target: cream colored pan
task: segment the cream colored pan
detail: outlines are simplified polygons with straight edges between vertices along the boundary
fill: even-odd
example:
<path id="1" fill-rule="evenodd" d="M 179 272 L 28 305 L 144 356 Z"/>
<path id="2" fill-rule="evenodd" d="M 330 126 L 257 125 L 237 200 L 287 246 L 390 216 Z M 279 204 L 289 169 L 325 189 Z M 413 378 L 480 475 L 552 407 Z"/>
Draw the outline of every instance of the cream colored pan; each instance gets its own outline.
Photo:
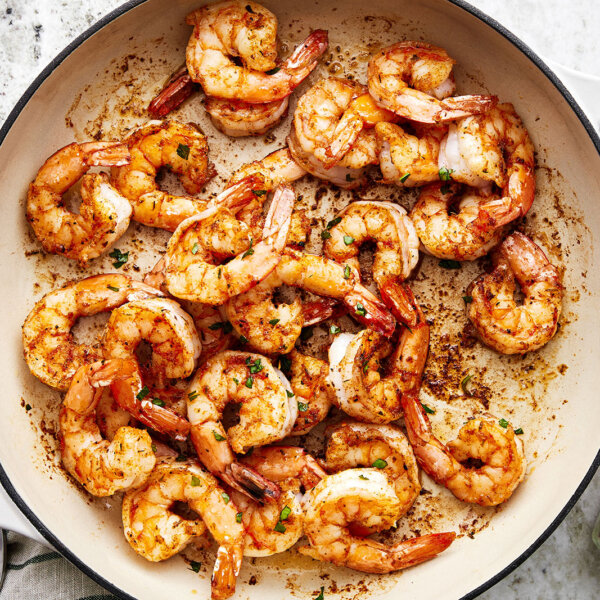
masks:
<path id="1" fill-rule="evenodd" d="M 565 311 L 558 334 L 542 351 L 526 357 L 501 357 L 477 343 L 471 348 L 461 333 L 466 325 L 462 298 L 466 285 L 484 268 L 480 262 L 452 271 L 441 269 L 436 259 L 424 258 L 413 286 L 428 314 L 434 319 L 432 347 L 422 399 L 437 410 L 432 423 L 444 440 L 470 415 L 485 408 L 523 428 L 529 466 L 527 479 L 500 511 L 462 505 L 423 476 L 426 491 L 394 536 L 452 529 L 463 535 L 439 558 L 404 572 L 385 576 L 368 576 L 304 558 L 295 551 L 276 558 L 244 561 L 236 599 L 313 598 L 323 585 L 326 599 L 375 598 L 445 599 L 472 598 L 501 579 L 534 551 L 566 515 L 598 467 L 600 419 L 600 322 L 598 318 L 600 223 L 600 140 L 568 92 L 537 56 L 498 24 L 460 0 L 336 0 L 265 0 L 265 4 L 279 16 L 281 40 L 290 48 L 315 28 L 329 29 L 331 55 L 300 91 L 323 74 L 350 72 L 364 82 L 369 53 L 400 39 L 422 39 L 443 47 L 457 60 L 456 75 L 460 93 L 489 92 L 514 103 L 531 133 L 537 149 L 537 198 L 522 226 L 564 270 Z M 122 598 L 208 598 L 212 555 L 207 553 L 199 573 L 192 572 L 179 556 L 157 565 L 139 558 L 129 547 L 120 528 L 120 499 L 90 500 L 60 470 L 54 433 L 59 396 L 31 377 L 21 355 L 21 323 L 41 294 L 84 273 L 61 257 L 43 255 L 25 220 L 24 201 L 27 186 L 46 157 L 70 141 L 116 136 L 147 118 L 144 108 L 169 74 L 181 64 L 190 30 L 183 17 L 202 0 L 134 0 L 114 11 L 65 49 L 33 83 L 9 117 L 0 134 L 0 195 L 3 229 L 0 241 L 2 372 L 2 417 L 0 421 L 0 479 L 10 496 L 43 537 L 98 582 Z M 205 116 L 199 95 L 186 104 L 177 117 L 198 122 L 209 138 L 211 156 L 220 174 L 208 188 L 215 191 L 234 168 L 280 147 L 289 128 L 289 118 L 266 138 L 231 141 L 216 131 Z M 139 279 L 163 249 L 169 235 L 133 225 L 117 246 L 130 250 L 129 272 Z M 296 186 L 315 219 L 312 247 L 317 247 L 321 221 L 349 200 L 351 196 L 307 178 Z M 415 199 L 393 188 L 372 185 L 362 196 L 392 198 L 408 207 Z M 99 258 L 85 274 L 113 270 L 110 258 Z M 467 373 L 472 375 L 472 397 L 463 395 L 459 383 Z M 83 337 L 103 325 L 101 317 L 76 332 Z"/>

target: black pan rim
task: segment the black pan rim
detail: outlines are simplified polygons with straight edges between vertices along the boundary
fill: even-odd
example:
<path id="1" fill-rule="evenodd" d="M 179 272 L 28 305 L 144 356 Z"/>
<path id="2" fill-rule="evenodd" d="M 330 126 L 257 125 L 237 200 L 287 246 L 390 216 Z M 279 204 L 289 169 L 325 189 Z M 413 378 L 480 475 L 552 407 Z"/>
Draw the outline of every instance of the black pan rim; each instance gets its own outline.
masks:
<path id="1" fill-rule="evenodd" d="M 600 138 L 588 118 L 567 89 L 545 62 L 526 44 L 497 21 L 464 0 L 444 0 L 470 14 L 497 32 L 519 50 L 542 71 L 567 102 L 580 121 L 600 156 Z M 149 0 L 128 0 L 95 23 L 65 47 L 40 73 L 29 86 L 9 114 L 0 131 L 0 143 L 1 145 L 20 113 L 40 86 L 63 61 L 86 40 L 117 18 Z M 82 561 L 48 530 L 23 500 L 13 486 L 3 467 L 0 463 L 0 482 L 12 500 L 38 531 L 55 549 L 97 583 L 122 600 L 137 600 L 128 594 L 107 580 Z M 600 466 L 600 450 L 579 485 L 567 503 L 541 535 L 523 552 L 501 571 L 469 593 L 461 597 L 460 600 L 472 600 L 507 576 L 535 552 L 548 538 L 570 512 Z"/>

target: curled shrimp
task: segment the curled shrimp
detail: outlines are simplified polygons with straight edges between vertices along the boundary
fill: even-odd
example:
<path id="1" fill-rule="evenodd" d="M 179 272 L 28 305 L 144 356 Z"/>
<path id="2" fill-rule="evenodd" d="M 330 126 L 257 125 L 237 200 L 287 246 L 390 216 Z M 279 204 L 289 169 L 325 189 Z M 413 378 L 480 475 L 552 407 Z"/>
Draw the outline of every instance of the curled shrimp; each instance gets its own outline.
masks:
<path id="1" fill-rule="evenodd" d="M 423 42 L 403 41 L 383 49 L 370 60 L 367 74 L 369 92 L 379 105 L 407 119 L 424 123 L 434 123 L 456 119 L 470 115 L 484 113 L 493 107 L 497 102 L 496 97 L 476 95 L 449 97 L 455 91 L 452 69 L 455 62 L 443 49 Z"/>
<path id="2" fill-rule="evenodd" d="M 23 342 L 25 359 L 32 374 L 49 386 L 62 390 L 68 389 L 74 374 L 80 366 L 101 358 L 100 348 L 89 344 L 76 343 L 71 330 L 78 318 L 112 310 L 128 301 L 163 296 L 159 290 L 120 274 L 106 274 L 94 276 L 81 280 L 49 293 L 39 300 L 28 315 L 23 325 Z"/>
<path id="3" fill-rule="evenodd" d="M 497 106 L 485 114 L 465 118 L 450 126 L 447 137 L 441 143 L 439 161 L 440 169 L 444 169 L 453 180 L 483 189 L 487 192 L 493 183 L 500 189 L 500 194 L 493 192 L 490 204 L 486 210 L 489 220 L 497 227 L 504 225 L 519 217 L 524 216 L 531 207 L 535 194 L 535 181 L 534 170 L 535 164 L 534 147 L 527 130 L 512 104 L 506 103 Z"/>
<path id="4" fill-rule="evenodd" d="M 402 504 L 396 494 L 395 488 L 384 473 L 376 469 L 349 469 L 326 477 L 305 495 L 305 530 L 310 546 L 299 548 L 300 552 L 316 559 L 368 573 L 387 573 L 407 568 L 430 559 L 446 549 L 453 541 L 456 535 L 452 532 L 427 535 L 410 539 L 390 546 L 353 534 L 355 530 L 380 531 L 393 527 L 401 514 Z"/>
<path id="5" fill-rule="evenodd" d="M 485 255 L 501 241 L 506 232 L 506 227 L 500 226 L 489 216 L 497 207 L 497 199 L 484 195 L 475 188 L 465 188 L 459 184 L 445 183 L 437 183 L 424 187 L 417 202 L 409 213 L 419 238 L 426 252 L 439 258 L 463 261 L 476 259 Z"/>
<path id="6" fill-rule="evenodd" d="M 392 425 L 377 425 L 354 422 L 343 422 L 326 430 L 327 440 L 325 467 L 330 471 L 336 472 L 359 467 L 374 467 L 386 474 L 395 487 L 396 494 L 401 503 L 400 515 L 406 514 L 417 498 L 421 488 L 417 464 L 413 450 L 408 441 L 400 429 Z"/>
<path id="7" fill-rule="evenodd" d="M 126 146 L 118 142 L 91 142 L 81 144 L 72 143 L 59 150 L 45 161 L 28 189 L 26 209 L 27 219 L 46 252 L 60 254 L 84 264 L 91 259 L 99 256 L 121 237 L 128 227 L 132 211 L 126 199 L 109 182 L 106 174 L 100 173 L 88 174 L 90 167 L 126 165 L 131 157 Z M 71 212 L 65 205 L 63 196 L 80 178 L 82 182 L 79 214 Z"/>
<path id="8" fill-rule="evenodd" d="M 235 519 L 238 509 L 219 485 L 217 479 L 205 471 L 194 461 L 178 462 L 168 459 L 164 459 L 159 462 L 147 481 L 142 487 L 128 492 L 123 497 L 122 518 L 125 535 L 132 548 L 145 559 L 155 562 L 165 560 L 181 551 L 193 538 L 204 534 L 207 528 L 219 545 L 211 582 L 211 599 L 216 600 L 226 599 L 234 594 L 236 582 L 241 566 L 244 541 L 244 527 Z M 173 512 L 172 507 L 177 502 L 185 503 L 199 516 L 195 519 L 185 519 Z"/>
<path id="9" fill-rule="evenodd" d="M 275 193 L 263 232 L 263 239 L 255 244 L 249 227 L 235 218 L 228 209 L 221 207 L 211 207 L 199 215 L 183 221 L 169 241 L 166 256 L 166 280 L 169 291 L 178 298 L 215 305 L 224 304 L 229 298 L 247 291 L 270 274 L 281 260 L 281 253 L 285 246 L 295 196 L 292 188 L 281 186 Z M 221 264 L 226 257 L 232 259 L 226 264 Z"/>
<path id="10" fill-rule="evenodd" d="M 144 482 L 154 467 L 156 459 L 152 447 L 152 440 L 146 431 L 126 426 L 118 428 L 111 443 L 103 438 L 96 420 L 96 408 L 103 394 L 103 389 L 118 379 L 129 381 L 133 372 L 124 366 L 123 360 L 118 360 L 100 361 L 80 367 L 75 374 L 66 395 L 59 414 L 61 458 L 66 470 L 90 493 L 97 496 L 109 496 L 118 491 L 137 486 Z"/>
<path id="11" fill-rule="evenodd" d="M 229 351 L 224 351 L 211 358 L 198 370 L 188 389 L 188 417 L 192 425 L 191 436 L 199 458 L 210 471 L 237 490 L 255 499 L 274 500 L 280 495 L 278 488 L 253 471 L 239 464 L 235 459 L 234 452 L 244 454 L 252 448 L 276 442 L 290 434 L 297 417 L 297 404 L 288 381 L 282 373 L 276 369 L 268 359 L 258 354 Z M 240 404 L 239 423 L 231 427 L 226 431 L 222 423 L 223 412 L 227 404 L 233 402 Z"/>
<path id="12" fill-rule="evenodd" d="M 158 122 L 154 121 L 134 131 L 124 140 L 131 153 L 131 162 L 125 166 L 113 168 L 111 178 L 113 184 L 129 201 L 133 210 L 132 219 L 146 225 L 174 231 L 180 222 L 206 208 L 207 203 L 189 196 L 179 196 L 167 193 L 159 188 L 156 182 L 157 173 L 162 167 L 166 167 L 178 176 L 186 192 L 192 195 L 199 193 L 204 185 L 214 174 L 214 169 L 208 159 L 208 145 L 205 137 L 194 124 L 172 121 Z"/>
<path id="13" fill-rule="evenodd" d="M 438 483 L 444 486 L 462 501 L 487 506 L 494 506 L 507 501 L 525 476 L 526 464 L 522 441 L 516 436 L 510 424 L 505 421 L 491 418 L 477 418 L 469 420 L 460 430 L 457 439 L 444 444 L 435 437 L 425 410 L 416 395 L 405 395 L 402 400 L 407 433 L 420 466 Z M 479 467 L 465 466 L 471 459 L 483 465 Z"/>
<path id="14" fill-rule="evenodd" d="M 470 319 L 483 343 L 504 354 L 521 354 L 538 349 L 547 343 L 556 333 L 562 306 L 562 288 L 558 269 L 551 264 L 541 248 L 525 235 L 516 232 L 505 239 L 494 255 L 495 268 L 492 272 L 481 276 L 470 285 L 467 292 L 472 298 L 467 310 Z M 516 281 L 519 285 L 523 296 L 522 304 L 515 302 Z"/>
<path id="15" fill-rule="evenodd" d="M 242 522 L 246 531 L 244 555 L 254 557 L 268 556 L 285 551 L 293 546 L 303 535 L 304 512 L 301 503 L 301 494 L 311 489 L 327 474 L 313 457 L 301 448 L 289 446 L 270 446 L 256 449 L 251 455 L 243 458 L 241 462 L 256 471 L 266 478 L 277 483 L 281 489 L 281 495 L 276 503 L 261 504 L 236 491 L 232 491 L 232 499 L 240 510 Z"/>
<path id="16" fill-rule="evenodd" d="M 207 95 L 216 97 L 261 104 L 281 100 L 289 95 L 316 67 L 318 58 L 324 53 L 328 44 L 326 31 L 316 30 L 297 48 L 288 59 L 278 66 L 275 61 L 277 55 L 276 41 L 277 19 L 269 10 L 254 2 L 227 0 L 200 8 L 189 14 L 185 22 L 195 27 L 186 50 L 186 64 L 192 80 L 200 83 Z M 234 57 L 242 61 L 243 66 L 237 66 Z"/>

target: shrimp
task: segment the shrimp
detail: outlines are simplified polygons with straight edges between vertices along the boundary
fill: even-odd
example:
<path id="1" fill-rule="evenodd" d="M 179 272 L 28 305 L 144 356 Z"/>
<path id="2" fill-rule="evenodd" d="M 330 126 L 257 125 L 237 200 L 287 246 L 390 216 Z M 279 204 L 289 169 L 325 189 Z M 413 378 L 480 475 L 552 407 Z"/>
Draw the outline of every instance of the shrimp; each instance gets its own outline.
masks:
<path id="1" fill-rule="evenodd" d="M 46 384 L 60 390 L 67 390 L 74 374 L 80 366 L 101 358 L 100 350 L 96 346 L 76 343 L 71 330 L 78 318 L 112 310 L 128 301 L 164 296 L 159 290 L 120 274 L 105 274 L 90 277 L 71 284 L 47 294 L 39 300 L 28 315 L 23 326 L 23 342 L 25 359 L 32 374 Z"/>
<path id="2" fill-rule="evenodd" d="M 275 193 L 263 232 L 263 239 L 255 245 L 248 226 L 236 219 L 226 208 L 212 207 L 200 214 L 181 223 L 169 242 L 166 255 L 166 279 L 169 292 L 178 298 L 214 305 L 224 304 L 231 297 L 247 291 L 270 274 L 280 261 L 285 244 L 295 197 L 292 188 L 281 186 Z M 227 264 L 220 265 L 225 258 L 232 258 Z"/>
<path id="3" fill-rule="evenodd" d="M 482 341 L 497 351 L 506 354 L 521 354 L 538 349 L 547 343 L 556 333 L 562 306 L 562 287 L 558 270 L 535 243 L 525 235 L 516 232 L 505 239 L 494 255 L 495 268 L 491 273 L 482 275 L 470 285 L 467 292 L 473 299 L 467 306 L 468 316 Z M 515 278 L 523 295 L 522 303 L 517 304 L 514 297 L 516 289 Z"/>
<path id="4" fill-rule="evenodd" d="M 275 62 L 277 55 L 276 40 L 277 20 L 275 15 L 257 3 L 238 0 L 227 0 L 205 6 L 189 14 L 185 22 L 195 27 L 186 49 L 186 64 L 192 80 L 201 84 L 207 96 L 261 104 L 281 100 L 289 95 L 316 67 L 318 58 L 325 52 L 328 44 L 326 31 L 316 30 L 297 48 L 288 59 L 279 65 Z M 232 58 L 239 58 L 244 66 L 238 66 Z"/>
<path id="5" fill-rule="evenodd" d="M 368 90 L 379 105 L 407 119 L 424 123 L 436 123 L 487 112 L 497 103 L 497 97 L 476 95 L 449 97 L 455 90 L 452 69 L 455 62 L 443 49 L 423 42 L 402 41 L 384 49 L 371 58 L 368 67 Z"/>
<path id="6" fill-rule="evenodd" d="M 471 419 L 459 430 L 458 438 L 444 445 L 433 434 L 430 422 L 424 409 L 416 395 L 407 395 L 402 398 L 407 433 L 420 466 L 438 483 L 444 486 L 462 501 L 487 506 L 494 506 L 507 501 L 525 476 L 526 464 L 522 441 L 516 436 L 511 426 L 505 421 L 488 417 Z M 483 465 L 479 467 L 465 466 L 468 461 L 478 462 Z"/>
<path id="7" fill-rule="evenodd" d="M 258 448 L 249 456 L 243 458 L 242 462 L 270 480 L 276 482 L 281 488 L 281 495 L 276 503 L 261 504 L 234 490 L 231 495 L 241 514 L 241 519 L 246 531 L 244 556 L 259 557 L 268 556 L 285 551 L 293 546 L 303 535 L 304 512 L 301 503 L 301 493 L 310 490 L 327 474 L 313 457 L 301 448 L 290 446 L 274 446 L 265 448 Z"/>
<path id="8" fill-rule="evenodd" d="M 408 441 L 400 429 L 392 425 L 377 425 L 354 422 L 344 422 L 328 428 L 326 432 L 327 438 L 326 461 L 324 465 L 328 471 L 336 472 L 358 467 L 374 467 L 385 473 L 394 485 L 397 497 L 401 502 L 400 515 L 406 514 L 417 498 L 421 488 L 418 469 L 414 453 Z"/>
<path id="9" fill-rule="evenodd" d="M 103 394 L 103 389 L 118 379 L 130 380 L 132 372 L 129 368 L 123 369 L 124 361 L 118 360 L 96 362 L 81 366 L 74 375 L 59 413 L 61 460 L 69 473 L 90 493 L 97 496 L 109 496 L 118 491 L 141 485 L 145 481 L 155 465 L 156 460 L 152 447 L 152 440 L 146 431 L 126 426 L 119 428 L 111 442 L 103 438 L 96 421 L 96 407 Z"/>
<path id="10" fill-rule="evenodd" d="M 419 389 L 429 347 L 429 326 L 408 288 L 398 288 L 404 291 L 405 297 L 402 301 L 410 303 L 417 316 L 417 322 L 410 328 L 404 327 L 396 347 L 391 343 L 389 337 L 368 329 L 355 334 L 339 334 L 329 348 L 330 371 L 326 379 L 335 391 L 337 405 L 350 416 L 361 421 L 373 423 L 388 423 L 399 418 L 402 413 L 400 399 L 402 395 Z M 386 357 L 389 357 L 384 369 L 382 363 Z"/>
<path id="11" fill-rule="evenodd" d="M 216 600 L 226 599 L 233 595 L 242 560 L 244 543 L 244 527 L 235 519 L 238 509 L 213 476 L 203 470 L 196 461 L 175 462 L 164 458 L 158 464 L 143 487 L 128 491 L 123 497 L 122 518 L 125 535 L 132 548 L 145 559 L 155 562 L 165 560 L 181 551 L 193 538 L 204 534 L 207 528 L 219 545 L 211 582 L 211 599 Z M 172 507 L 177 502 L 185 503 L 199 516 L 195 519 L 185 519 L 174 512 Z"/>
<path id="12" fill-rule="evenodd" d="M 439 165 L 453 180 L 483 189 L 486 193 L 493 183 L 501 190 L 494 206 L 487 209 L 488 218 L 498 227 L 526 214 L 531 207 L 535 194 L 535 179 L 534 172 L 535 164 L 534 147 L 528 132 L 512 104 L 506 103 L 497 106 L 484 115 L 468 117 L 450 125 L 449 131 L 440 148 Z"/>
<path id="13" fill-rule="evenodd" d="M 112 168 L 111 180 L 116 189 L 128 199 L 133 210 L 132 219 L 148 226 L 174 231 L 181 221 L 206 209 L 206 203 L 195 198 L 170 194 L 157 188 L 156 178 L 159 168 L 166 167 L 177 174 L 187 194 L 198 194 L 204 185 L 214 174 L 214 169 L 208 160 L 208 145 L 205 137 L 194 124 L 171 121 L 153 121 L 131 133 L 125 141 L 131 153 L 131 162 L 125 166 Z"/>
<path id="14" fill-rule="evenodd" d="M 338 214 L 336 218 L 328 224 L 327 231 L 329 235 L 325 240 L 323 248 L 324 256 L 350 266 L 360 272 L 358 257 L 360 246 L 367 241 L 375 241 L 377 245 L 374 255 L 373 270 L 373 278 L 381 289 L 391 280 L 403 281 L 408 278 L 413 268 L 417 265 L 419 257 L 419 240 L 412 222 L 402 207 L 392 202 L 356 201 L 350 204 Z"/>
<path id="15" fill-rule="evenodd" d="M 334 399 L 333 389 L 327 384 L 326 377 L 329 371 L 329 366 L 327 362 L 301 353 L 294 349 L 290 355 L 291 364 L 290 369 L 290 383 L 298 405 L 298 415 L 291 435 L 304 435 L 326 418 Z"/>
<path id="16" fill-rule="evenodd" d="M 500 226 L 489 217 L 496 210 L 497 199 L 484 195 L 475 188 L 464 189 L 462 185 L 449 183 L 437 183 L 424 187 L 417 202 L 409 213 L 419 238 L 426 252 L 439 258 L 462 261 L 473 260 L 485 255 L 502 240 L 506 232 L 506 227 Z"/>
<path id="17" fill-rule="evenodd" d="M 407 568 L 431 559 L 444 550 L 454 541 L 455 533 L 451 532 L 427 535 L 410 539 L 390 546 L 352 534 L 357 529 L 371 531 L 382 531 L 395 525 L 402 509 L 402 503 L 398 498 L 394 487 L 385 474 L 376 469 L 350 469 L 326 477 L 304 496 L 305 530 L 310 546 L 299 548 L 301 553 L 323 561 L 369 573 L 387 573 Z"/>
<path id="18" fill-rule="evenodd" d="M 198 370 L 188 389 L 188 417 L 192 425 L 191 436 L 199 458 L 210 471 L 235 489 L 253 498 L 270 500 L 277 499 L 279 492 L 278 488 L 250 469 L 244 467 L 237 462 L 233 452 L 244 454 L 252 448 L 269 444 L 283 439 L 291 432 L 297 417 L 297 402 L 286 378 L 267 358 L 258 354 L 229 351 L 224 351 L 211 358 Z M 225 406 L 233 401 L 240 404 L 239 423 L 226 430 L 221 422 Z"/>
<path id="19" fill-rule="evenodd" d="M 109 182 L 106 174 L 87 174 L 90 167 L 126 165 L 131 157 L 126 146 L 118 142 L 106 142 L 72 143 L 62 148 L 45 161 L 28 189 L 26 209 L 27 219 L 46 252 L 58 254 L 77 260 L 83 265 L 91 259 L 99 256 L 121 237 L 128 227 L 132 211 L 127 201 Z M 62 196 L 82 178 L 80 214 L 72 213 L 66 206 Z"/>

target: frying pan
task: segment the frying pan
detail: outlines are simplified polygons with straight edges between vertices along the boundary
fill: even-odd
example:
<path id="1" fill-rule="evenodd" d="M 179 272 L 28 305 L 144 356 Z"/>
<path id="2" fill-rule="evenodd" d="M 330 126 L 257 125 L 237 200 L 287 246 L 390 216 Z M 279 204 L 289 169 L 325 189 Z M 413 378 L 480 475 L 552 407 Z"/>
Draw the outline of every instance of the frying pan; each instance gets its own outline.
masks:
<path id="1" fill-rule="evenodd" d="M 361 54 L 401 38 L 423 39 L 446 48 L 458 62 L 456 76 L 462 92 L 492 92 L 516 105 L 534 140 L 538 154 L 538 195 L 524 226 L 564 269 L 565 305 L 561 328 L 555 339 L 534 357 L 502 358 L 483 348 L 462 357 L 489 389 L 490 407 L 522 425 L 530 465 L 527 479 L 504 508 L 490 514 L 467 507 L 459 519 L 486 522 L 473 537 L 463 536 L 439 558 L 408 571 L 383 577 L 369 577 L 301 558 L 296 553 L 243 565 L 236 598 L 310 597 L 325 584 L 327 599 L 359 597 L 441 599 L 474 598 L 525 560 L 563 519 L 590 480 L 599 463 L 597 432 L 600 428 L 600 406 L 595 400 L 600 384 L 597 342 L 600 332 L 595 300 L 600 290 L 599 269 L 600 212 L 596 206 L 600 180 L 600 141 L 585 115 L 549 68 L 526 46 L 492 20 L 461 0 L 350 0 L 343 2 L 275 0 L 263 2 L 279 16 L 281 37 L 292 45 L 316 27 L 329 29 L 333 61 L 364 78 L 366 63 L 349 64 Z M 45 540 L 106 588 L 121 598 L 208 597 L 210 564 L 197 575 L 176 558 L 160 564 L 150 564 L 132 553 L 120 530 L 119 499 L 90 500 L 58 469 L 54 431 L 59 396 L 31 378 L 22 358 L 20 326 L 37 297 L 68 279 L 84 273 L 59 257 L 43 256 L 24 219 L 24 201 L 27 185 L 47 156 L 65 144 L 97 134 L 107 139 L 146 118 L 143 108 L 170 72 L 180 64 L 189 32 L 183 17 L 200 3 L 196 0 L 133 0 L 108 15 L 66 48 L 40 75 L 17 104 L 0 133 L 0 189 L 6 225 L 0 243 L 2 370 L 5 388 L 0 433 L 0 479 L 8 494 Z M 181 115 L 199 121 L 209 137 L 213 158 L 223 179 L 239 164 L 257 158 L 281 146 L 289 121 L 280 126 L 271 138 L 233 142 L 216 133 L 204 116 L 199 101 L 190 101 Z M 457 290 L 440 300 L 421 278 L 414 284 L 429 314 L 446 314 L 433 329 L 447 328 L 451 337 L 462 325 L 461 290 L 482 268 L 474 263 L 453 274 L 436 270 L 436 288 Z M 168 235 L 133 226 L 119 246 L 145 239 L 145 252 L 132 255 L 142 272 L 152 264 Z M 456 394 L 437 403 L 438 413 L 450 415 L 434 421 L 443 439 L 462 420 L 471 400 Z M 98 259 L 87 273 L 111 270 L 109 259 Z M 337 196 L 325 188 L 320 203 L 334 207 Z M 436 358 L 444 349 L 439 330 L 433 341 Z M 431 386 L 424 386 L 428 404 L 437 402 Z M 435 261 L 424 259 L 422 269 L 435 268 Z M 315 193 L 319 184 L 308 182 L 307 193 Z M 424 479 L 425 488 L 436 490 L 430 480 Z"/>

